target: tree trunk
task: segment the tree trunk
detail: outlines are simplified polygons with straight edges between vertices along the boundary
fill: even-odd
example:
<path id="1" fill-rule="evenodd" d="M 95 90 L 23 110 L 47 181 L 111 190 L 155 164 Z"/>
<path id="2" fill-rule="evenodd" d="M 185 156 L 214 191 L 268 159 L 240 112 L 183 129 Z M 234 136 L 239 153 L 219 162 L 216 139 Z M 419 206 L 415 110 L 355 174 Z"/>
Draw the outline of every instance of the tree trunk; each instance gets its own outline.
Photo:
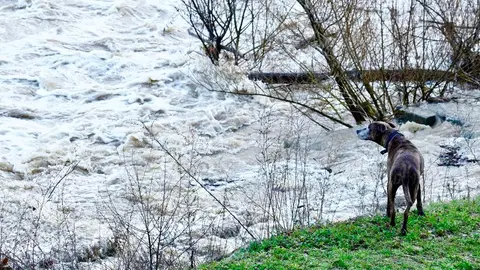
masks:
<path id="1" fill-rule="evenodd" d="M 341 65 L 334 53 L 333 47 L 330 45 L 330 41 L 326 34 L 326 31 L 318 18 L 316 18 L 316 14 L 312 4 L 309 0 L 297 0 L 307 14 L 311 25 L 314 31 L 315 39 L 321 52 L 325 58 L 329 67 L 330 67 L 332 75 L 346 104 L 346 106 L 354 118 L 357 124 L 365 121 L 365 113 L 360 106 L 360 102 Z"/>

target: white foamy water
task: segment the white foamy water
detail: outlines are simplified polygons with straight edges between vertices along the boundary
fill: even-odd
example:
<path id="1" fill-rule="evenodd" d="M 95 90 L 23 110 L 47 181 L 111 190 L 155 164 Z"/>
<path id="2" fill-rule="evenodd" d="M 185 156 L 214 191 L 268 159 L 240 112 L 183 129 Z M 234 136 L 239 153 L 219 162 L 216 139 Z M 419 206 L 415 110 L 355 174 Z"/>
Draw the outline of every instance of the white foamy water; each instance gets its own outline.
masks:
<path id="1" fill-rule="evenodd" d="M 187 154 L 191 148 L 190 137 L 199 137 L 195 150 L 206 156 L 201 165 L 204 173 L 201 177 L 215 177 L 233 167 L 232 177 L 251 171 L 256 159 L 236 156 L 239 151 L 250 148 L 256 141 L 250 135 L 256 131 L 247 129 L 240 134 L 232 133 L 256 122 L 262 105 L 256 101 L 213 94 L 200 87 L 191 76 L 197 71 L 211 68 L 209 60 L 203 56 L 200 43 L 187 32 L 188 26 L 177 10 L 181 1 L 27 1 L 0 1 L 0 8 L 0 132 L 0 180 L 3 187 L 0 204 L 4 214 L 1 221 L 2 242 L 11 244 L 14 253 L 38 245 L 44 254 L 66 242 L 58 229 L 67 227 L 74 231 L 80 247 L 112 236 L 104 217 L 110 214 L 104 209 L 113 206 L 123 209 L 127 192 L 128 175 L 125 170 L 131 160 L 151 176 L 165 159 L 165 154 L 152 150 L 141 122 L 154 123 L 152 130 L 177 154 Z M 200 194 L 205 205 L 219 209 L 205 194 Z M 62 178 L 73 164 L 78 163 L 78 168 L 67 177 Z M 225 154 L 216 158 L 208 156 L 219 153 Z M 37 237 L 33 242 L 30 236 L 34 231 Z"/>
<path id="2" fill-rule="evenodd" d="M 378 154 L 380 147 L 356 139 L 354 130 L 342 129 L 328 134 L 287 105 L 262 99 L 238 97 L 209 92 L 196 82 L 201 73 L 215 70 L 203 54 L 200 43 L 188 33 L 188 25 L 177 11 L 181 1 L 14 1 L 0 0 L 0 173 L 1 241 L 12 245 L 31 234 L 36 224 L 40 224 L 37 241 L 45 253 L 60 244 L 58 227 L 70 223 L 81 246 L 111 237 L 112 233 L 105 219 L 109 214 L 107 206 L 126 208 L 128 177 L 125 168 L 134 163 L 145 175 L 145 179 L 157 177 L 163 161 L 168 160 L 167 168 L 175 175 L 175 166 L 158 147 L 151 149 L 152 142 L 141 123 L 145 122 L 175 155 L 194 156 L 196 176 L 219 197 L 226 197 L 232 210 L 244 219 L 251 214 L 251 230 L 261 235 L 262 220 L 254 216 L 259 210 L 252 206 L 262 195 L 262 149 L 268 148 L 268 163 L 281 167 L 290 164 L 285 158 L 290 150 L 303 147 L 308 150 L 302 163 L 308 184 L 311 189 L 312 221 L 320 217 L 320 189 L 328 190 L 322 216 L 328 220 L 344 219 L 360 214 L 371 205 L 374 190 L 382 193 L 380 203 L 385 203 L 382 185 L 376 185 L 385 157 Z M 464 156 L 480 155 L 478 113 L 478 101 L 468 98 L 465 103 L 421 108 L 432 111 L 443 111 L 467 120 L 469 125 L 462 129 L 448 123 L 432 129 L 410 124 L 402 126 L 402 131 L 424 152 L 426 163 L 427 200 L 454 198 L 479 191 L 480 165 L 472 163 L 456 168 L 437 166 L 442 145 L 457 145 Z M 208 216 L 216 216 L 220 207 L 190 179 L 189 184 L 198 191 L 200 209 Z M 249 240 L 244 231 L 225 245 L 229 251 L 243 243 L 241 238 Z M 63 179 L 70 165 L 77 162 L 78 168 Z M 464 133 L 475 134 L 466 141 Z M 19 243 L 14 250 L 19 251 L 23 246 Z"/>

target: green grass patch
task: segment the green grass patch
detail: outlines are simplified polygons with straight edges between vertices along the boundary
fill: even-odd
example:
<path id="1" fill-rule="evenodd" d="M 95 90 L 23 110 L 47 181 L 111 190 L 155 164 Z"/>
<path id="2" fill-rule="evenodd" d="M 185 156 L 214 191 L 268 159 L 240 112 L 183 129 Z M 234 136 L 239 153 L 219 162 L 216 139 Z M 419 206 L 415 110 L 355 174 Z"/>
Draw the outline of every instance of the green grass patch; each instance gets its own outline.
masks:
<path id="1" fill-rule="evenodd" d="M 405 237 L 400 236 L 400 228 L 403 215 L 397 215 L 397 228 L 388 226 L 389 220 L 385 217 L 363 217 L 350 221 L 342 222 L 321 226 L 315 226 L 275 236 L 262 241 L 254 242 L 223 260 L 202 265 L 199 269 L 480 269 L 480 198 L 469 201 L 463 200 L 432 204 L 427 208 L 425 217 L 418 216 L 414 212 L 410 214 L 408 225 L 408 231 Z"/>

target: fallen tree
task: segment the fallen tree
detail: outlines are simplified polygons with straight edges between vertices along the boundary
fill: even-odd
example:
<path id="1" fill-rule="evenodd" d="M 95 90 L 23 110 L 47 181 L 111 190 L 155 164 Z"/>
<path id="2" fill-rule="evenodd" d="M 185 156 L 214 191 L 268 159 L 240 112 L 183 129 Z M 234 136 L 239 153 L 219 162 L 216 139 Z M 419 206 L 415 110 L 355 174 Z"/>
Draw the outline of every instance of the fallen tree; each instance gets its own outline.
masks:
<path id="1" fill-rule="evenodd" d="M 366 70 L 361 72 L 356 70 L 345 71 L 344 73 L 347 78 L 354 81 L 362 81 L 364 80 L 370 82 L 381 81 L 404 82 L 426 81 L 447 82 L 453 81 L 461 83 L 479 84 L 470 77 L 465 74 L 460 74 L 448 71 L 420 69 L 411 69 L 409 70 Z M 333 78 L 332 74 L 326 72 L 320 73 L 311 72 L 297 73 L 287 73 L 253 72 L 248 74 L 248 78 L 251 80 L 261 81 L 268 84 L 312 84 L 332 79 Z"/>

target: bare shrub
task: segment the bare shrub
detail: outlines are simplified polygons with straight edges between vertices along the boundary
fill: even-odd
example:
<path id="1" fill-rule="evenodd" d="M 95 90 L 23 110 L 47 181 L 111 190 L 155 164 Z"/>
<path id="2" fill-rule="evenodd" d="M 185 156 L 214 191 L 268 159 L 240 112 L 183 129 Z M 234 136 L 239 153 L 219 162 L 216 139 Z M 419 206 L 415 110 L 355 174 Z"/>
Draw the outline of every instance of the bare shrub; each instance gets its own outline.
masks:
<path id="1" fill-rule="evenodd" d="M 110 196 L 105 204 L 106 210 L 104 214 L 108 221 L 118 247 L 118 267 L 125 269 L 166 269 L 185 265 L 187 260 L 184 254 L 193 247 L 189 245 L 182 247 L 178 246 L 182 237 L 188 237 L 194 222 L 197 209 L 195 191 L 189 187 L 186 177 L 173 173 L 169 170 L 167 161 L 163 158 L 162 164 L 158 171 L 153 174 L 147 173 L 145 169 L 138 166 L 133 157 L 126 167 L 127 180 L 125 184 L 125 193 L 122 199 L 125 204 L 117 204 L 115 197 Z M 127 205 L 124 209 L 116 205 Z"/>
<path id="2" fill-rule="evenodd" d="M 386 189 L 386 181 L 387 177 L 386 172 L 386 164 L 383 162 L 378 162 L 376 167 L 375 167 L 371 170 L 373 170 L 372 174 L 375 181 L 373 197 L 372 204 L 372 208 L 376 212 L 381 211 L 380 206 L 379 199 L 385 198 L 387 194 Z"/>
<path id="3" fill-rule="evenodd" d="M 194 133 L 190 134 L 184 134 L 184 144 L 186 151 L 181 153 L 170 151 L 165 143 L 153 133 L 152 128 L 144 125 L 145 133 L 152 140 L 145 145 L 151 146 L 152 155 L 156 156 L 154 164 L 142 161 L 138 158 L 135 151 L 124 152 L 125 171 L 126 175 L 123 195 L 109 193 L 104 203 L 102 214 L 108 223 L 113 235 L 117 257 L 115 266 L 124 269 L 173 269 L 189 267 L 194 269 L 202 260 L 223 256 L 223 249 L 219 249 L 223 240 L 235 238 L 243 231 L 255 239 L 250 231 L 229 208 L 228 200 L 221 201 L 199 178 L 201 156 L 197 148 L 197 137 Z M 221 209 L 222 215 L 213 215 L 204 209 L 207 204 L 199 195 L 200 191 L 205 193 L 213 199 Z"/>
<path id="4" fill-rule="evenodd" d="M 290 230 L 296 227 L 302 227 L 312 223 L 310 193 L 313 184 L 312 169 L 308 166 L 310 135 L 308 125 L 303 118 L 294 117 L 295 113 L 291 111 L 292 115 L 288 118 L 287 122 L 282 124 L 284 132 L 276 136 L 278 130 L 274 127 L 278 125 L 278 119 L 273 115 L 271 110 L 267 109 L 260 118 L 259 138 L 257 142 L 259 150 L 257 160 L 259 167 L 259 180 L 261 184 L 257 188 L 258 192 L 251 197 L 251 202 L 262 216 L 261 220 L 264 225 L 262 236 L 267 237 L 273 234 Z"/>
<path id="5" fill-rule="evenodd" d="M 317 190 L 318 196 L 316 196 L 317 200 L 314 201 L 318 205 L 317 218 L 319 222 L 325 221 L 324 216 L 325 212 L 325 208 L 333 203 L 329 195 L 332 190 L 333 190 L 335 186 L 331 171 L 326 171 L 316 177 L 318 186 L 316 190 Z"/>
<path id="6" fill-rule="evenodd" d="M 27 201 L 17 201 L 12 210 L 12 203 L 8 207 L 2 204 L 0 219 L 0 255 L 9 260 L 5 267 L 13 269 L 35 269 L 39 268 L 50 269 L 56 266 L 60 266 L 64 269 L 79 269 L 79 263 L 78 258 L 82 252 L 79 238 L 75 224 L 77 219 L 74 208 L 65 201 L 64 190 L 68 184 L 68 179 L 74 175 L 79 162 L 65 164 L 45 173 L 51 174 L 50 180 L 46 183 L 32 179 L 32 189 L 40 191 L 40 196 L 31 198 Z M 52 243 L 52 235 L 55 239 Z M 38 177 L 46 175 L 35 175 Z"/>

